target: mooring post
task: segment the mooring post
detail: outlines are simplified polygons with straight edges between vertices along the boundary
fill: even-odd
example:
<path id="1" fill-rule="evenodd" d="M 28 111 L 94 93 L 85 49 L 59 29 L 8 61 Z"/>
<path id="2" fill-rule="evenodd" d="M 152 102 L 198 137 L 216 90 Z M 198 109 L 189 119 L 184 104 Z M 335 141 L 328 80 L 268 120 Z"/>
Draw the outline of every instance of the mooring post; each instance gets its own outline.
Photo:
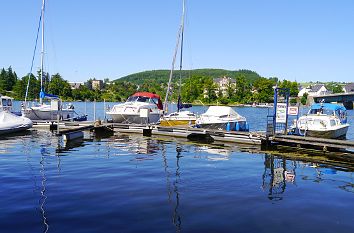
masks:
<path id="1" fill-rule="evenodd" d="M 96 99 L 94 99 L 94 107 L 93 105 L 94 109 L 94 123 L 96 120 Z"/>

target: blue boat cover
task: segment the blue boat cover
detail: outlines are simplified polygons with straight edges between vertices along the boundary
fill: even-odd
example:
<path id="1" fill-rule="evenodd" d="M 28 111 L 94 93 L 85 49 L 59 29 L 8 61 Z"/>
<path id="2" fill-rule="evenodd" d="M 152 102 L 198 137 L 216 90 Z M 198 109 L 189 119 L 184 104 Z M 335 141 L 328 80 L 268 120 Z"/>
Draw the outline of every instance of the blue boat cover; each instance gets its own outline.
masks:
<path id="1" fill-rule="evenodd" d="M 43 99 L 44 98 L 60 98 L 58 96 L 51 94 L 46 93 L 43 91 L 41 91 L 39 96 L 41 96 L 39 97 Z"/>
<path id="2" fill-rule="evenodd" d="M 336 111 L 340 110 L 345 111 L 346 111 L 346 108 L 343 106 L 337 104 L 327 103 L 316 103 L 311 106 L 311 109 L 326 109 Z"/>

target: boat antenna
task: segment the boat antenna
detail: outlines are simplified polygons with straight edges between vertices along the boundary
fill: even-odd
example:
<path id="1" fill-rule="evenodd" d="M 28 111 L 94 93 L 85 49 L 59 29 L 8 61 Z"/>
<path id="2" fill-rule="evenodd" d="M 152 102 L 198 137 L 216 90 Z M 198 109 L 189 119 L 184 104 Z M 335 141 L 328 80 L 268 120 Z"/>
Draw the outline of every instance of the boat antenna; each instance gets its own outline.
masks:
<path id="1" fill-rule="evenodd" d="M 26 89 L 25 98 L 25 102 L 24 106 L 26 109 L 27 104 L 27 100 L 29 88 L 31 76 L 32 74 L 34 61 L 38 43 L 39 33 L 41 27 L 42 13 L 43 12 L 41 12 L 38 25 L 36 38 L 35 42 L 35 46 L 33 52 L 32 60 L 29 74 L 28 75 L 27 85 Z"/>
<path id="2" fill-rule="evenodd" d="M 43 0 L 42 5 L 42 36 L 41 47 L 42 45 L 41 52 L 41 67 L 40 74 L 41 82 L 40 99 L 40 104 L 44 103 L 43 102 L 43 78 L 44 72 L 43 74 L 44 60 L 44 22 L 45 4 L 45 0 Z"/>
<path id="3" fill-rule="evenodd" d="M 184 3 L 185 1 L 183 0 L 183 4 L 181 24 L 177 34 L 177 41 L 176 46 L 174 52 L 174 53 L 171 70 L 170 73 L 168 85 L 165 98 L 164 105 L 164 110 L 166 114 L 167 112 L 167 107 L 168 95 L 170 91 L 171 87 L 171 83 L 173 75 L 174 67 L 178 50 L 180 40 L 182 31 L 183 30 L 184 18 L 185 11 L 184 7 Z"/>

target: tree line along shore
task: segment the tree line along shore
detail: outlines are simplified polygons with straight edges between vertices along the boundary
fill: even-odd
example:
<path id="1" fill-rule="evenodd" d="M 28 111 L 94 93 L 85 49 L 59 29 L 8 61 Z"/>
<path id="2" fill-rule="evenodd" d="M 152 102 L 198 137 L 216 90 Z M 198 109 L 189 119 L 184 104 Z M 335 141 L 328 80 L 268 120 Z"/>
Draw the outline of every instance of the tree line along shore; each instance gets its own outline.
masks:
<path id="1" fill-rule="evenodd" d="M 199 69 L 193 70 L 174 71 L 171 93 L 169 101 L 177 101 L 179 89 L 179 81 L 181 78 L 181 96 L 183 102 L 191 103 L 216 104 L 231 105 L 257 103 L 269 103 L 273 102 L 273 87 L 277 85 L 282 88 L 289 88 L 292 103 L 300 102 L 306 105 L 306 94 L 302 99 L 297 98 L 299 90 L 299 83 L 287 80 L 281 80 L 275 77 L 265 78 L 250 70 L 241 70 L 233 71 L 218 69 Z M 152 92 L 158 94 L 163 98 L 166 93 L 170 70 L 155 70 L 136 73 L 111 81 L 105 78 L 99 88 L 92 87 L 92 82 L 97 79 L 91 78 L 81 85 L 74 87 L 58 73 L 51 75 L 48 72 L 43 74 L 44 91 L 58 96 L 65 101 L 102 101 L 121 102 L 126 100 L 129 96 L 138 91 L 143 91 Z M 30 78 L 27 100 L 35 100 L 39 98 L 40 86 L 40 70 L 36 74 L 30 74 L 20 78 L 10 66 L 8 69 L 2 68 L 0 75 L 0 94 L 10 96 L 17 100 L 24 100 L 28 81 Z M 334 91 L 336 88 L 340 92 L 339 84 L 332 83 L 328 83 Z"/>

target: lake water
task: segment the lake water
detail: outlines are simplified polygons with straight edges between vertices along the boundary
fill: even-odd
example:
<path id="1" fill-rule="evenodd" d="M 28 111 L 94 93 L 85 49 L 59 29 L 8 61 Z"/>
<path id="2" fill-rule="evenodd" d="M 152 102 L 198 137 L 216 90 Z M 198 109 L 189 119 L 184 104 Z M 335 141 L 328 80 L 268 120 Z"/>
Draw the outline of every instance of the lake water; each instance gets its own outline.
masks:
<path id="1" fill-rule="evenodd" d="M 149 138 L 138 135 L 117 134 L 111 137 L 99 139 L 86 132 L 84 139 L 66 144 L 47 131 L 33 130 L 28 133 L 1 139 L 0 150 L 0 232 L 256 232 L 354 232 L 354 165 L 349 163 L 333 166 L 320 163 L 303 162 L 295 159 L 287 159 L 263 152 L 253 153 L 253 148 L 248 148 L 235 144 L 219 144 L 205 145 L 192 143 L 185 140 L 160 137 Z M 237 108 L 238 112 L 246 117 L 250 123 L 251 130 L 264 130 L 268 109 L 256 108 Z M 84 111 L 86 104 L 86 112 L 92 116 L 93 103 L 75 103 L 77 111 Z M 103 103 L 96 103 L 96 119 L 104 118 Z M 353 126 L 348 134 L 348 138 L 354 139 Z M 349 121 L 353 125 L 353 110 L 349 112 Z M 194 107 L 200 114 L 204 107 Z"/>

